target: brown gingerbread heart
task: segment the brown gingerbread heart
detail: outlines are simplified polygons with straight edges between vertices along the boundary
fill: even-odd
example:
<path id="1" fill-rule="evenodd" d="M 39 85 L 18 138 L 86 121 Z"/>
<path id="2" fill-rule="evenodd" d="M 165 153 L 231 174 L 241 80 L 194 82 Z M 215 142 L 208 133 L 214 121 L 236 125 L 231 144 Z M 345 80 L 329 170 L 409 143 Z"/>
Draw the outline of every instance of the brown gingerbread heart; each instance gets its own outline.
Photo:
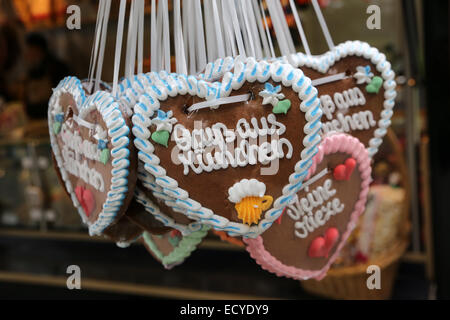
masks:
<path id="1" fill-rule="evenodd" d="M 99 91 L 91 95 L 87 96 L 80 81 L 74 77 L 68 77 L 61 81 L 50 99 L 48 117 L 52 149 L 58 172 L 66 190 L 84 222 L 88 224 L 91 235 L 101 234 L 104 230 L 118 221 L 125 212 L 133 196 L 133 191 L 136 181 L 136 169 L 137 161 L 133 145 L 130 141 L 132 132 L 129 128 L 129 118 L 123 114 L 117 101 L 107 92 Z"/>
<path id="2" fill-rule="evenodd" d="M 258 62 L 251 58 L 234 64 L 233 73 L 227 71 L 219 82 L 209 82 L 195 77 L 149 73 L 145 91 L 135 106 L 135 113 L 132 119 L 136 146 L 139 150 L 139 158 L 147 172 L 151 174 L 167 199 L 166 203 L 173 209 L 201 222 L 234 235 L 256 236 L 269 228 L 296 191 L 305 177 L 320 138 L 319 134 L 321 113 L 316 91 L 300 70 L 278 62 L 272 63 Z M 200 106 L 219 100 L 213 108 Z M 247 96 L 245 101 L 237 102 L 233 99 Z"/>
<path id="3" fill-rule="evenodd" d="M 345 134 L 339 133 L 325 137 L 319 147 L 319 151 L 315 157 L 307 179 L 293 201 L 287 206 L 283 214 L 273 226 L 256 239 L 244 239 L 248 250 L 252 256 L 261 267 L 280 276 L 285 276 L 300 280 L 311 278 L 321 279 L 340 252 L 364 209 L 371 180 L 371 172 L 370 159 L 364 145 L 355 138 Z M 356 166 L 347 179 L 335 179 L 334 172 L 337 167 L 349 160 L 355 161 Z"/>
<path id="4" fill-rule="evenodd" d="M 370 157 L 376 154 L 391 122 L 396 95 L 396 90 L 395 74 L 385 56 L 375 48 L 364 42 L 358 41 L 348 41 L 336 46 L 328 52 L 320 56 L 311 57 L 301 53 L 294 54 L 288 61 L 296 67 L 301 68 L 305 75 L 311 78 L 318 91 L 322 109 L 324 114 L 322 118 L 322 130 L 324 134 L 331 132 L 341 132 L 350 134 L 360 140 L 367 147 Z"/>

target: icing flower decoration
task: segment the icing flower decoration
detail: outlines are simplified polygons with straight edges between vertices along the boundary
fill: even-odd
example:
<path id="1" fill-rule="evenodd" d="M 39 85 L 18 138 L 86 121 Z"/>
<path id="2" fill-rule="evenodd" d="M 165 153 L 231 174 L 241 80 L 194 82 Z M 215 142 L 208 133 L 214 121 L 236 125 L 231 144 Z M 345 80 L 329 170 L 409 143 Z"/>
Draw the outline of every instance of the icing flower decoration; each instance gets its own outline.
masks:
<path id="1" fill-rule="evenodd" d="M 98 149 L 102 150 L 106 148 L 107 148 L 107 142 L 105 140 L 101 139 L 99 139 L 98 142 Z"/>
<path id="2" fill-rule="evenodd" d="M 369 84 L 374 76 L 375 75 L 371 72 L 371 68 L 368 64 L 367 66 L 360 66 L 356 67 L 357 72 L 354 74 L 354 78 L 357 80 L 357 84 L 361 84 L 365 83 Z"/>
<path id="3" fill-rule="evenodd" d="M 54 118 L 56 122 L 60 122 L 62 123 L 64 119 L 64 114 L 62 113 L 58 113 L 56 114 L 55 114 Z"/>
<path id="4" fill-rule="evenodd" d="M 275 87 L 270 83 L 267 82 L 265 85 L 265 89 L 258 94 L 262 97 L 263 97 L 263 105 L 270 104 L 271 104 L 275 107 L 276 107 L 280 99 L 282 99 L 285 97 L 283 93 L 280 93 L 281 89 L 281 85 L 279 85 Z"/>
<path id="5" fill-rule="evenodd" d="M 105 130 L 99 125 L 96 125 L 95 130 L 94 138 L 99 141 L 101 140 L 105 140 L 107 138 L 107 134 Z"/>
<path id="6" fill-rule="evenodd" d="M 107 147 L 107 135 L 106 130 L 103 129 L 100 125 L 96 125 L 95 130 L 94 138 L 98 140 L 97 149 L 101 150 L 100 155 L 99 161 L 106 165 L 110 158 L 110 151 Z"/>
<path id="7" fill-rule="evenodd" d="M 157 126 L 156 131 L 167 131 L 170 133 L 172 130 L 173 125 L 177 122 L 177 118 L 172 118 L 173 114 L 172 110 L 167 112 L 167 113 L 161 110 L 158 110 L 157 117 L 151 121 L 151 122 Z"/>
<path id="8" fill-rule="evenodd" d="M 166 147 L 168 147 L 168 143 L 173 126 L 177 122 L 177 118 L 173 118 L 173 112 L 171 111 L 165 112 L 161 110 L 158 110 L 157 117 L 152 120 L 152 123 L 156 125 L 156 130 L 151 137 L 153 141 Z"/>
<path id="9" fill-rule="evenodd" d="M 270 208 L 273 202 L 272 196 L 265 195 L 266 188 L 265 184 L 255 179 L 247 180 L 249 179 L 244 179 L 236 183 L 228 190 L 229 196 L 228 198 L 230 202 L 235 203 L 235 208 L 238 213 L 238 218 L 242 220 L 245 224 L 251 225 L 252 223 L 257 224 L 261 217 L 262 212 Z"/>

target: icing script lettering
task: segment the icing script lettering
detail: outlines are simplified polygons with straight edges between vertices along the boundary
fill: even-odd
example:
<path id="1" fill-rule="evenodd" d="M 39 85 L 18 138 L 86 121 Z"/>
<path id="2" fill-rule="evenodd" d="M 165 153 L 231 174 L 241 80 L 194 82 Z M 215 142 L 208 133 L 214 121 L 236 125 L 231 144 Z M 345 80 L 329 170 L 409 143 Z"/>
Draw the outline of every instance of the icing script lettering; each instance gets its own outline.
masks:
<path id="1" fill-rule="evenodd" d="M 349 132 L 359 130 L 367 130 L 377 125 L 372 112 L 368 110 L 356 112 L 351 115 L 345 115 L 349 108 L 364 105 L 367 103 L 364 95 L 358 87 L 355 87 L 350 89 L 334 93 L 333 98 L 329 95 L 323 95 L 320 97 L 322 110 L 324 114 L 329 121 L 323 123 L 322 129 L 325 134 L 331 131 L 344 132 Z M 333 119 L 333 113 L 338 111 L 336 119 Z"/>
<path id="2" fill-rule="evenodd" d="M 96 169 L 88 167 L 88 159 L 90 160 L 99 161 L 100 155 L 97 145 L 87 140 L 83 140 L 77 131 L 73 132 L 69 130 L 65 123 L 63 125 L 61 131 L 61 138 L 64 145 L 62 149 L 63 164 L 66 170 L 72 175 L 78 177 L 95 188 L 98 191 L 103 192 L 105 188 L 103 177 Z"/>
<path id="3" fill-rule="evenodd" d="M 344 204 L 337 198 L 333 198 L 337 190 L 332 188 L 332 179 L 326 179 L 323 186 L 319 186 L 310 192 L 307 193 L 306 196 L 300 199 L 296 198 L 294 202 L 287 207 L 286 213 L 295 221 L 295 235 L 300 238 L 306 238 L 308 234 L 323 225 L 333 216 L 343 211 L 344 209 Z"/>
<path id="4" fill-rule="evenodd" d="M 176 159 L 184 165 L 184 174 L 187 175 L 190 169 L 198 174 L 204 171 L 209 172 L 216 170 L 225 169 L 229 167 L 243 167 L 249 164 L 252 165 L 259 163 L 266 165 L 272 161 L 286 157 L 288 159 L 292 158 L 293 147 L 289 140 L 279 137 L 285 133 L 286 129 L 285 125 L 277 121 L 275 115 L 271 114 L 266 117 L 260 118 L 259 123 L 256 118 L 252 118 L 249 123 L 246 119 L 240 118 L 234 129 L 230 129 L 221 123 L 217 123 L 210 127 L 202 128 L 201 122 L 196 122 L 194 128 L 191 132 L 182 125 L 178 123 L 174 129 L 173 139 L 176 141 L 176 146 L 173 151 Z"/>

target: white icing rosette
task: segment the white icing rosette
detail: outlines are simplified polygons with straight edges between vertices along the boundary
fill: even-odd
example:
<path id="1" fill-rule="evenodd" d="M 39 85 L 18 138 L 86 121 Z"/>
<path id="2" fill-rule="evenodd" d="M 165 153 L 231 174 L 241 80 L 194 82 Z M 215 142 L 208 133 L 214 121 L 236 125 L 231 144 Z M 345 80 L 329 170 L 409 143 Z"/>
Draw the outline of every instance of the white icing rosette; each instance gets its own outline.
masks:
<path id="1" fill-rule="evenodd" d="M 240 203 L 244 198 L 249 197 L 263 197 L 266 191 L 266 188 L 265 184 L 255 179 L 244 179 L 236 183 L 228 190 L 229 196 L 228 198 L 230 202 L 236 203 Z"/>

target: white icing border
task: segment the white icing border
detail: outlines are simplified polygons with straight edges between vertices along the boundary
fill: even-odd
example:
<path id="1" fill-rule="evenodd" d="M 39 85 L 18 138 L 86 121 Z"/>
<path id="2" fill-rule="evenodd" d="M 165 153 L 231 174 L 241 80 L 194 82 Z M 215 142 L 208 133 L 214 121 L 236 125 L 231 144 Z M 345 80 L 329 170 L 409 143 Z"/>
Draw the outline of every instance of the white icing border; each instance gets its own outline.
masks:
<path id="1" fill-rule="evenodd" d="M 208 83 L 200 77 L 162 73 L 153 73 L 135 76 L 141 83 L 134 83 L 129 88 L 119 86 L 121 91 L 131 101 L 135 97 L 129 97 L 130 92 L 138 98 L 134 108 L 135 113 L 132 119 L 133 123 L 133 133 L 136 138 L 134 142 L 139 151 L 138 156 L 143 163 L 146 170 L 155 177 L 156 183 L 162 187 L 166 194 L 177 195 L 176 205 L 186 209 L 186 213 L 190 218 L 194 217 L 204 224 L 212 225 L 215 229 L 227 231 L 230 236 L 256 237 L 270 227 L 275 220 L 280 216 L 284 207 L 291 199 L 301 186 L 304 179 L 312 162 L 312 158 L 317 152 L 317 146 L 321 139 L 319 132 L 321 128 L 321 118 L 322 114 L 317 89 L 311 85 L 311 80 L 303 74 L 301 70 L 280 62 L 269 63 L 265 61 L 258 62 L 253 58 L 247 58 L 233 61 L 234 73 L 226 72 L 220 82 Z M 286 86 L 291 86 L 293 90 L 297 92 L 301 101 L 300 110 L 305 113 L 306 123 L 303 129 L 306 135 L 303 141 L 305 147 L 301 153 L 300 161 L 295 165 L 294 171 L 289 178 L 289 182 L 283 189 L 283 195 L 274 201 L 273 208 L 265 212 L 264 218 L 255 226 L 250 226 L 240 223 L 232 222 L 225 218 L 216 214 L 212 210 L 205 208 L 198 202 L 189 198 L 188 192 L 178 187 L 177 181 L 167 176 L 166 171 L 160 164 L 160 160 L 154 153 L 154 148 L 150 138 L 151 117 L 160 107 L 159 101 L 164 101 L 170 96 L 190 94 L 209 100 L 227 96 L 234 90 L 240 89 L 245 82 L 267 82 L 269 78 Z"/>
<path id="2" fill-rule="evenodd" d="M 187 225 L 178 223 L 172 218 L 167 215 L 160 210 L 159 206 L 152 201 L 136 186 L 135 193 L 136 201 L 144 206 L 145 210 L 152 215 L 165 226 L 178 230 L 185 236 L 200 230 L 202 226 L 202 224 L 196 221 Z M 150 190 L 154 196 L 164 202 L 167 206 L 171 206 L 171 202 L 173 203 L 176 199 L 170 197 L 162 191 L 164 189 L 155 183 L 155 178 L 146 171 L 140 163 L 138 171 L 138 179 L 142 182 L 143 186 Z M 186 210 L 176 210 L 176 208 L 171 208 L 175 211 L 187 215 Z"/>
<path id="3" fill-rule="evenodd" d="M 348 56 L 364 57 L 373 63 L 383 79 L 383 87 L 385 90 L 384 96 L 385 100 L 383 105 L 384 109 L 378 122 L 378 128 L 375 130 L 374 135 L 369 142 L 367 149 L 369 153 L 369 157 L 373 157 L 377 152 L 379 147 L 382 143 L 383 139 L 387 132 L 387 128 L 391 125 L 391 118 L 393 114 L 393 109 L 395 105 L 396 91 L 395 73 L 391 70 L 391 64 L 386 60 L 386 56 L 376 48 L 370 46 L 368 43 L 360 41 L 347 41 L 334 47 L 331 51 L 319 56 L 308 56 L 303 53 L 298 53 L 291 55 L 290 59 L 283 57 L 275 59 L 274 61 L 280 61 L 287 64 L 292 63 L 295 68 L 307 67 L 322 73 L 326 73 L 336 62 Z M 202 77 L 204 80 L 212 80 L 220 78 L 227 72 L 233 69 L 235 64 L 239 61 L 243 61 L 246 59 L 240 56 L 235 58 L 229 57 L 223 59 L 219 59 L 212 63 L 208 64 Z"/>
<path id="4" fill-rule="evenodd" d="M 75 77 L 67 77 L 58 84 L 49 102 L 48 117 L 50 139 L 53 152 L 59 169 L 67 191 L 70 195 L 73 203 L 77 209 L 84 223 L 88 225 L 90 235 L 99 235 L 112 223 L 116 220 L 117 214 L 122 208 L 123 201 L 126 197 L 128 192 L 128 178 L 130 162 L 129 160 L 130 152 L 129 148 L 130 140 L 128 136 L 130 131 L 120 110 L 118 102 L 112 97 L 110 93 L 103 91 L 99 91 L 90 96 L 86 97 L 80 80 Z M 59 103 L 59 99 L 62 93 L 68 93 L 73 96 L 78 109 L 79 117 L 82 118 L 95 109 L 101 114 L 103 119 L 106 124 L 108 131 L 109 140 L 113 146 L 111 153 L 111 161 L 113 168 L 111 174 L 111 189 L 108 193 L 102 210 L 93 224 L 89 222 L 77 198 L 67 173 L 64 167 L 60 149 L 57 143 L 53 128 L 54 119 L 52 115 L 52 111 Z"/>

